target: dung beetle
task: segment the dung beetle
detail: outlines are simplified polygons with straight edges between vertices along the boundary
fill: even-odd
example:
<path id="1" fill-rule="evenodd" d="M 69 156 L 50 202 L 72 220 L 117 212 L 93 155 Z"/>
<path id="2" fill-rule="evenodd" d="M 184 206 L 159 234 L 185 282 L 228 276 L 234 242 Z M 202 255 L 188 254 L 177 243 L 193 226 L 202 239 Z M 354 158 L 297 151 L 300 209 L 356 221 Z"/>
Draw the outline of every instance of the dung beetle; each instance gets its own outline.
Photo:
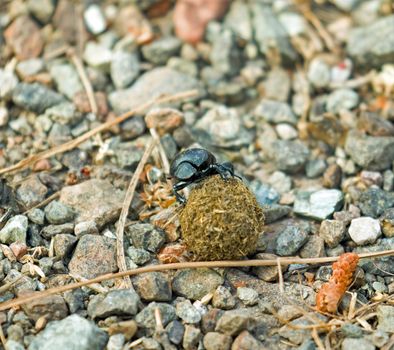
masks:
<path id="1" fill-rule="evenodd" d="M 229 175 L 233 177 L 241 178 L 234 173 L 234 169 L 232 164 L 228 162 L 221 163 L 217 163 L 215 156 L 207 150 L 199 148 L 191 148 L 179 153 L 171 163 L 170 171 L 170 175 L 174 178 L 176 182 L 173 186 L 173 191 L 178 201 L 183 204 L 187 201 L 183 196 L 178 193 L 178 191 L 194 183 L 201 181 L 207 177 L 218 174 L 224 179 L 228 179 Z"/>

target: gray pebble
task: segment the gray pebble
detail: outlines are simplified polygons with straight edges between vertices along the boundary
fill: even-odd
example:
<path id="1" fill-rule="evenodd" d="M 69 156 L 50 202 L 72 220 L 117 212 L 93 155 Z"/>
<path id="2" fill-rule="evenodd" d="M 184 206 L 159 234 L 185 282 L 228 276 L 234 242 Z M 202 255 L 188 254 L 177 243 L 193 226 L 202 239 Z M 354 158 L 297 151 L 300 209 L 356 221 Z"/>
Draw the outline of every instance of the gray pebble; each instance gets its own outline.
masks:
<path id="1" fill-rule="evenodd" d="M 0 234 L 0 243 L 10 244 L 16 242 L 26 243 L 26 237 L 28 225 L 28 220 L 26 216 L 22 215 L 16 215 L 7 221 L 6 225 L 1 229 Z"/>
<path id="2" fill-rule="evenodd" d="M 72 221 L 74 217 L 74 213 L 72 209 L 66 205 L 58 201 L 54 200 L 46 206 L 44 210 L 46 219 L 47 219 L 49 223 L 54 224 L 63 224 Z"/>
<path id="3" fill-rule="evenodd" d="M 144 249 L 152 253 L 157 253 L 160 248 L 162 247 L 165 242 L 165 233 L 161 230 L 156 228 L 150 224 L 145 224 L 140 223 L 129 226 L 126 231 L 126 235 L 131 239 L 135 247 Z"/>
<path id="4" fill-rule="evenodd" d="M 283 256 L 289 256 L 293 255 L 307 242 L 308 236 L 308 231 L 295 227 L 289 226 L 282 231 L 277 238 L 275 250 L 278 255 Z"/>

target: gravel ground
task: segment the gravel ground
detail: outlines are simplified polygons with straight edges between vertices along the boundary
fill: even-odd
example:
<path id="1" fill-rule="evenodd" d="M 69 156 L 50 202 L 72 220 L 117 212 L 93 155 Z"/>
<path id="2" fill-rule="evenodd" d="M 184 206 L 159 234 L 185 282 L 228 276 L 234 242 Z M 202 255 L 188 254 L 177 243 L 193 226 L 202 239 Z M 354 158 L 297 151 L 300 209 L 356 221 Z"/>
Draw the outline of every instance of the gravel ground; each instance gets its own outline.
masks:
<path id="1" fill-rule="evenodd" d="M 182 244 L 182 232 L 177 215 L 179 209 L 167 180 L 168 166 L 178 152 L 189 147 L 203 147 L 214 154 L 219 162 L 230 162 L 254 194 L 265 215 L 265 225 L 251 259 L 336 257 L 345 252 L 365 253 L 394 249 L 394 6 L 391 0 L 271 1 L 243 0 L 205 2 L 192 11 L 184 0 L 83 1 L 51 0 L 4 0 L 0 2 L 0 268 L 0 304 L 21 296 L 118 271 L 194 259 Z M 122 281 L 113 279 L 37 299 L 0 312 L 1 341 L 6 350 L 182 349 L 231 350 L 252 349 L 394 349 L 394 258 L 361 259 L 350 292 L 341 299 L 336 317 L 314 311 L 316 293 L 333 272 L 329 264 L 313 266 L 294 263 L 278 267 L 192 269 L 143 273 Z M 114 118 L 154 99 L 192 91 L 192 95 L 162 104 L 154 103 L 119 122 Z M 125 221 L 119 220 L 130 180 L 138 181 Z M 161 142 L 144 159 L 152 138 Z M 20 163 L 28 157 L 52 149 L 57 151 Z M 80 138 L 81 142 L 65 149 L 62 144 Z M 92 137 L 85 137 L 88 131 L 106 126 Z M 124 250 L 124 267 L 118 260 Z M 365 305 L 364 313 L 353 315 Z M 313 327 L 325 323 L 326 328 Z"/>

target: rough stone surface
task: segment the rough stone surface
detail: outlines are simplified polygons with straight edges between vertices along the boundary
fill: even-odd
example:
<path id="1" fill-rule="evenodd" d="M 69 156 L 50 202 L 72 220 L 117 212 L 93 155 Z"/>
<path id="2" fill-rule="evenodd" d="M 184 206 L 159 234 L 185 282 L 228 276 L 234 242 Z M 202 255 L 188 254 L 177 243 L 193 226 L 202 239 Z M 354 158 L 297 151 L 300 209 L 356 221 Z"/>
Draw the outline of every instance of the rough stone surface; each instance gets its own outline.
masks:
<path id="1" fill-rule="evenodd" d="M 7 221 L 6 225 L 1 229 L 0 234 L 0 243 L 10 244 L 14 242 L 26 243 L 26 237 L 28 225 L 28 220 L 26 216 L 22 215 L 16 215 Z"/>
<path id="2" fill-rule="evenodd" d="M 272 148 L 271 154 L 276 164 L 278 169 L 291 174 L 296 173 L 303 170 L 308 158 L 310 153 L 308 148 L 304 144 L 299 141 L 283 140 L 278 140 L 273 143 Z"/>
<path id="3" fill-rule="evenodd" d="M 287 123 L 293 125 L 297 124 L 297 119 L 291 109 L 287 103 L 272 100 L 264 99 L 257 105 L 255 111 L 254 109 L 254 114 L 257 118 L 261 118 L 267 122 L 276 124 L 283 123 Z"/>
<path id="4" fill-rule="evenodd" d="M 275 250 L 278 255 L 283 256 L 289 256 L 293 255 L 307 242 L 308 236 L 308 231 L 297 227 L 293 227 L 289 226 L 282 231 L 279 235 L 276 241 L 276 245 Z"/>
<path id="5" fill-rule="evenodd" d="M 165 233 L 160 229 L 154 227 L 153 225 L 149 224 L 138 223 L 133 225 L 129 226 L 126 231 L 126 235 L 131 239 L 133 243 L 136 248 L 141 248 L 153 253 L 157 253 L 160 248 L 162 247 L 165 242 Z"/>
<path id="6" fill-rule="evenodd" d="M 45 329 L 34 338 L 28 348 L 30 350 L 51 350 L 55 349 L 62 350 L 103 350 L 107 342 L 108 338 L 107 334 L 93 323 L 76 314 L 74 314 L 60 321 L 54 321 L 48 324 Z"/>
<path id="7" fill-rule="evenodd" d="M 352 350 L 356 349 L 363 350 L 373 350 L 376 348 L 375 347 L 372 343 L 365 339 L 361 338 L 345 338 L 343 341 L 341 350 Z"/>
<path id="8" fill-rule="evenodd" d="M 176 305 L 176 315 L 186 323 L 190 324 L 194 324 L 200 322 L 201 318 L 201 315 L 197 309 L 191 304 L 190 300 L 183 300 L 185 301 L 178 302 Z"/>
<path id="9" fill-rule="evenodd" d="M 17 189 L 16 194 L 17 199 L 27 208 L 33 207 L 43 201 L 48 191 L 47 187 L 39 180 L 38 176 L 33 176 L 28 179 L 22 182 L 21 186 Z"/>
<path id="10" fill-rule="evenodd" d="M 225 310 L 232 309 L 236 306 L 236 301 L 234 297 L 231 293 L 229 289 L 223 286 L 218 286 L 216 290 L 214 291 L 212 299 L 212 303 L 213 307 Z"/>
<path id="11" fill-rule="evenodd" d="M 223 315 L 219 319 L 217 324 L 215 330 L 216 331 L 233 336 L 239 334 L 243 330 L 245 330 L 252 326 L 254 320 L 249 310 L 247 309 L 239 309 L 235 310 L 225 311 Z"/>
<path id="12" fill-rule="evenodd" d="M 69 268 L 71 273 L 87 278 L 93 278 L 106 273 L 114 272 L 117 270 L 116 255 L 116 243 L 114 239 L 109 238 L 96 235 L 85 235 L 80 238 L 71 260 L 69 264 Z"/>
<path id="13" fill-rule="evenodd" d="M 379 305 L 377 308 L 378 325 L 378 329 L 391 333 L 394 332 L 394 308 L 393 306 L 385 305 Z"/>
<path id="14" fill-rule="evenodd" d="M 48 204 L 45 208 L 44 213 L 45 211 L 45 216 L 49 223 L 54 224 L 63 224 L 67 222 L 70 222 L 74 217 L 74 213 L 71 208 L 70 208 L 66 205 L 60 202 L 55 200 Z"/>
<path id="15" fill-rule="evenodd" d="M 344 237 L 346 232 L 346 224 L 344 221 L 334 220 L 323 220 L 320 227 L 319 233 L 320 237 L 324 239 L 324 243 L 325 242 L 329 248 L 333 248 L 337 246 L 341 241 Z"/>
<path id="16" fill-rule="evenodd" d="M 56 234 L 58 235 L 54 236 L 53 245 L 55 254 L 57 257 L 64 258 L 71 252 L 74 247 L 75 243 L 77 242 L 77 238 L 73 235 L 69 234 Z"/>
<path id="17" fill-rule="evenodd" d="M 176 316 L 175 308 L 171 305 L 163 303 L 152 302 L 139 313 L 136 315 L 135 319 L 139 326 L 150 329 L 156 329 L 155 310 L 157 308 L 160 310 L 162 318 L 163 326 L 166 326 L 169 322 L 175 320 Z"/>
<path id="18" fill-rule="evenodd" d="M 231 336 L 219 333 L 220 332 L 209 332 L 204 336 L 203 343 L 206 350 L 230 350 L 232 342 L 232 340 Z"/>
<path id="19" fill-rule="evenodd" d="M 23 310 L 29 318 L 36 322 L 39 318 L 44 316 L 48 321 L 52 320 L 61 319 L 65 318 L 68 314 L 68 309 L 65 301 L 63 297 L 59 295 L 50 295 L 52 296 L 42 297 L 22 305 Z"/>
<path id="20" fill-rule="evenodd" d="M 142 299 L 148 301 L 171 301 L 172 296 L 172 292 L 170 284 L 168 279 L 163 273 L 159 272 L 152 272 L 150 273 L 142 274 L 136 277 L 133 281 L 136 290 Z"/>
<path id="21" fill-rule="evenodd" d="M 379 221 L 369 217 L 361 217 L 352 220 L 349 229 L 349 234 L 352 240 L 358 245 L 362 245 L 374 243 L 378 238 L 381 234 L 381 230 Z"/>

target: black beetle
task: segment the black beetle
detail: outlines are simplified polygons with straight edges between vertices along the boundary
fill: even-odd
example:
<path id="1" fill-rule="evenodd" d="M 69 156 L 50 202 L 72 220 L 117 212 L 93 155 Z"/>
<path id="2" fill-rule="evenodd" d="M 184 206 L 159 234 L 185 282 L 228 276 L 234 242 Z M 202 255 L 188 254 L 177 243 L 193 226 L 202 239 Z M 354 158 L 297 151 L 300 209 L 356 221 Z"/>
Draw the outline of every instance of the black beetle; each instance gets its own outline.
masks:
<path id="1" fill-rule="evenodd" d="M 198 182 L 211 175 L 219 174 L 224 179 L 228 179 L 228 174 L 232 176 L 241 179 L 239 176 L 235 175 L 233 166 L 230 162 L 221 163 L 217 163 L 215 156 L 207 150 L 199 148 L 191 148 L 179 153 L 171 163 L 170 174 L 177 182 L 173 185 L 173 191 L 177 199 L 181 203 L 185 203 L 186 199 L 177 192 L 191 184 Z"/>

